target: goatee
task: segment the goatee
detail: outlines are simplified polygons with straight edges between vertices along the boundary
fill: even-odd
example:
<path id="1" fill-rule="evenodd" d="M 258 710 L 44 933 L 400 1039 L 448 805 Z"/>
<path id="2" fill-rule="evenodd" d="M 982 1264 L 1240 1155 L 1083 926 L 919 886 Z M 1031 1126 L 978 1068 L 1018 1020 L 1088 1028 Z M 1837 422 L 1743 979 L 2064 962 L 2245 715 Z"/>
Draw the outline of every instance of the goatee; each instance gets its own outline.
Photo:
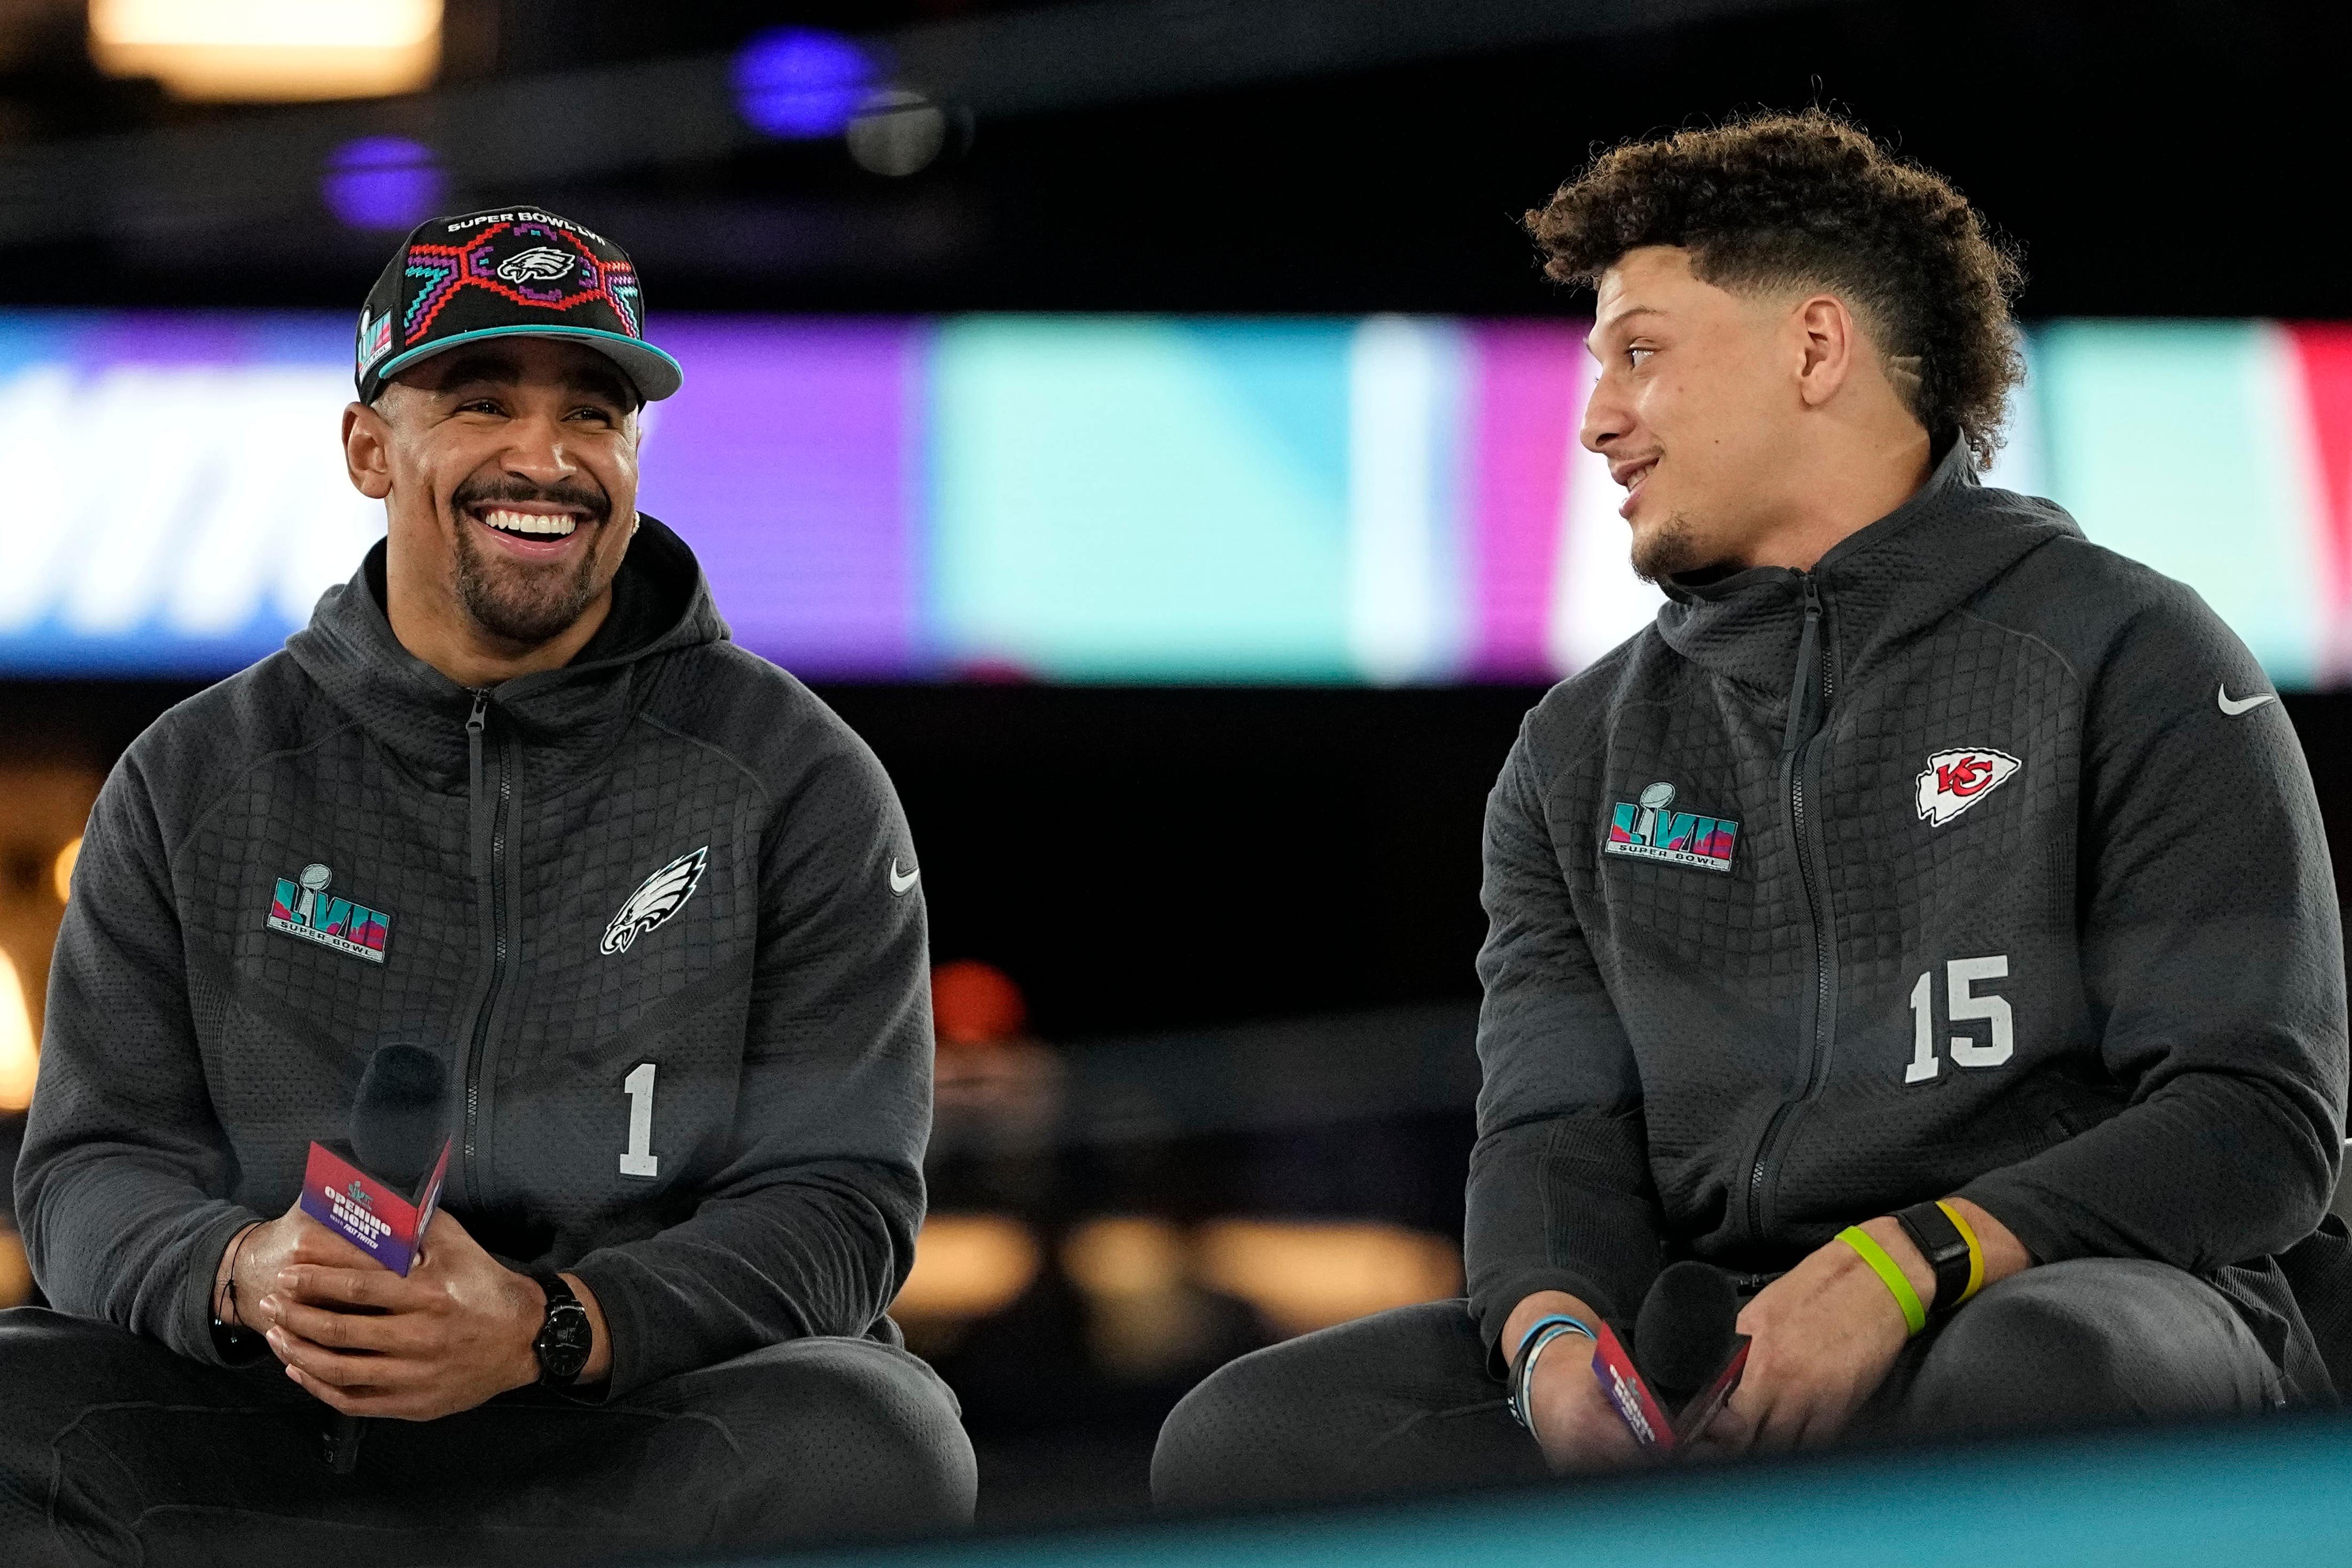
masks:
<path id="1" fill-rule="evenodd" d="M 549 503 L 586 513 L 575 522 L 575 530 L 603 527 L 611 517 L 611 500 L 599 489 L 567 485 L 544 486 L 510 479 L 462 485 L 451 497 L 450 509 L 456 520 L 455 585 L 460 603 L 479 628 L 491 636 L 519 646 L 536 647 L 569 629 L 604 589 L 607 581 L 597 577 L 597 550 L 585 540 L 574 569 L 534 568 L 504 557 L 492 558 L 476 539 L 467 523 L 473 507 L 493 502 Z"/>
<path id="2" fill-rule="evenodd" d="M 1697 570 L 1710 563 L 1704 559 L 1704 549 L 1687 517 L 1679 513 L 1672 514 L 1647 532 L 1635 531 L 1632 544 L 1631 559 L 1633 570 L 1643 581 L 1657 584 L 1666 578 Z"/>
<path id="3" fill-rule="evenodd" d="M 474 622 L 489 635 L 521 647 L 542 644 L 572 626 L 606 585 L 596 577 L 597 560 L 593 549 L 583 549 L 576 568 L 568 573 L 488 559 L 468 528 L 460 527 L 457 538 L 456 586 L 459 601 Z"/>

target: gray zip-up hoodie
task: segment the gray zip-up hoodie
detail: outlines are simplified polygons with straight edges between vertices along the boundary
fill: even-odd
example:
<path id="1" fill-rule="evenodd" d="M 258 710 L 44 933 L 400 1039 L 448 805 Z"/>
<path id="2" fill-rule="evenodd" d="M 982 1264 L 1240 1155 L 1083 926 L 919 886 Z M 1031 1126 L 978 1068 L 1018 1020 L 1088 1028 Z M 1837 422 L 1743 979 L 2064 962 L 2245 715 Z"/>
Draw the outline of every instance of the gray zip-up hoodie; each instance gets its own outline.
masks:
<path id="1" fill-rule="evenodd" d="M 1983 1205 L 2042 1262 L 2091 1255 L 2158 1259 L 2221 1281 L 2250 1309 L 2274 1355 L 2302 1330 L 2268 1260 L 2318 1223 L 2339 1165 L 2347 1074 L 2346 994 L 2339 919 L 2318 811 L 2296 737 L 2253 657 L 2189 589 L 2088 542 L 2057 507 L 1979 486 L 1957 446 L 1912 501 L 1835 547 L 1809 573 L 1758 568 L 1703 586 L 1674 585 L 1655 623 L 1550 694 L 1530 713 L 1488 803 L 1479 1134 L 1469 1178 L 1467 1256 L 1474 1304 L 1491 1346 L 1514 1304 L 1543 1287 L 1576 1291 L 1608 1316 L 1631 1315 L 1664 1257 L 1696 1256 L 1743 1272 L 1784 1270 L 1847 1224 L 1955 1192 Z"/>
<path id="2" fill-rule="evenodd" d="M 670 530 L 646 518 L 623 569 L 636 645 L 590 649 L 582 662 L 472 694 L 402 649 L 381 609 L 382 546 L 283 651 L 168 712 L 126 752 L 94 808 L 56 955 L 38 1082 L 17 1177 L 18 1209 L 37 1279 L 58 1309 L 113 1322 L 212 1362 L 208 1290 L 229 1235 L 294 1201 L 309 1141 L 341 1136 L 370 1053 L 395 1040 L 428 1046 L 446 1061 L 457 1134 L 446 1204 L 494 1254 L 578 1273 L 598 1295 L 612 1335 L 611 1394 L 801 1335 L 867 1333 L 905 1279 L 924 1203 L 919 1164 L 929 1125 L 930 1041 L 925 924 L 915 860 L 897 798 L 872 753 L 798 681 L 731 643 L 692 555 Z"/>

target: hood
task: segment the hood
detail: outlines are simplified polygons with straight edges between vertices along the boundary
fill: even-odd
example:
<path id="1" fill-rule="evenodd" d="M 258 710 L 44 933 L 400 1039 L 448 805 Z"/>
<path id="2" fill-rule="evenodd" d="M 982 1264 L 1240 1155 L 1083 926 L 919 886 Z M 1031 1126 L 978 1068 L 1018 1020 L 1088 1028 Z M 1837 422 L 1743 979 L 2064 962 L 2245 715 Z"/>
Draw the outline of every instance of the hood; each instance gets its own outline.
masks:
<path id="1" fill-rule="evenodd" d="M 534 751 L 534 760 L 561 773 L 583 767 L 609 750 L 659 675 L 665 654 L 730 638 L 698 561 L 684 541 L 658 520 L 640 513 L 640 526 L 615 579 L 615 591 L 641 597 L 643 630 L 625 645 L 599 651 L 592 643 L 591 657 L 560 668 L 520 676 L 489 688 L 491 722 L 511 724 Z M 378 541 L 352 579 L 322 594 L 308 626 L 288 641 L 287 653 L 361 728 L 432 788 L 462 791 L 467 780 L 467 724 L 474 694 L 410 653 L 394 636 L 379 596 L 387 544 Z"/>
<path id="2" fill-rule="evenodd" d="M 1729 679 L 1785 698 L 1802 630 L 1804 588 L 1809 575 L 1823 604 L 1825 653 L 1843 682 L 1856 678 L 1887 652 L 1930 627 L 1998 580 L 2027 554 L 2053 539 L 2080 535 L 2074 521 L 2053 503 L 1979 486 L 1966 445 L 1955 441 L 1921 488 L 1896 509 L 1839 542 L 1808 573 L 1780 567 L 1757 567 L 1700 586 L 1669 579 L 1656 624 L 1663 640 L 1685 658 Z"/>

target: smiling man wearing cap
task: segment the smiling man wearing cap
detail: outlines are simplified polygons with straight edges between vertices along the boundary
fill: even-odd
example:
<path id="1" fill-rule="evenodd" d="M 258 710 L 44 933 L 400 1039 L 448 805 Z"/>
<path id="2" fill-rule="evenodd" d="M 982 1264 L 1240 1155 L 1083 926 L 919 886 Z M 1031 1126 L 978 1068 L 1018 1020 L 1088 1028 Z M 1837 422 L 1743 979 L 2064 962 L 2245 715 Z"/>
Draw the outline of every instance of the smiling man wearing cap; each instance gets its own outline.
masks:
<path id="1" fill-rule="evenodd" d="M 643 340 L 636 274 L 611 241 L 548 213 L 513 208 L 429 221 L 408 235 L 362 309 L 342 444 L 353 484 L 387 506 L 387 537 L 281 652 L 164 715 L 123 757 L 92 815 L 57 954 L 41 1073 L 17 1183 L 26 1244 L 51 1309 L 0 1313 L 0 1542 L 10 1563 L 215 1560 L 226 1547 L 371 1562 L 444 1561 L 488 1549 L 523 1561 L 822 1534 L 922 1531 L 969 1520 L 975 1469 L 950 1395 L 883 1315 L 912 1259 L 930 1104 L 926 935 L 917 864 L 896 795 L 871 752 L 793 677 L 734 646 L 687 545 L 635 507 L 641 406 L 678 390 L 678 365 Z M 451 1139 L 445 1197 L 413 1271 L 395 1275 L 298 1206 L 310 1141 L 343 1135 L 368 1062 L 389 1045 L 422 1047 L 439 1061 Z M 321 1434 L 355 1417 L 370 1417 L 347 1470 L 330 1467 Z"/>

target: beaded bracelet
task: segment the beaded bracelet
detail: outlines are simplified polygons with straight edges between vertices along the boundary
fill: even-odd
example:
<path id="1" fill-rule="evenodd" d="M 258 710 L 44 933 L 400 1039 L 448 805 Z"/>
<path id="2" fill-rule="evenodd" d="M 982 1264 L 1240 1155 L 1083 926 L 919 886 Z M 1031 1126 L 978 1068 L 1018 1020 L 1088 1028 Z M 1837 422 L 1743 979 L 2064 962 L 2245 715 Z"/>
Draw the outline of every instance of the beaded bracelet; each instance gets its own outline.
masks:
<path id="1" fill-rule="evenodd" d="M 237 1309 L 236 1270 L 236 1260 L 251 1232 L 257 1225 L 249 1224 L 238 1230 L 230 1246 L 224 1291 L 215 1296 L 213 1314 L 215 1326 L 225 1331 L 233 1331 L 242 1326 Z"/>

